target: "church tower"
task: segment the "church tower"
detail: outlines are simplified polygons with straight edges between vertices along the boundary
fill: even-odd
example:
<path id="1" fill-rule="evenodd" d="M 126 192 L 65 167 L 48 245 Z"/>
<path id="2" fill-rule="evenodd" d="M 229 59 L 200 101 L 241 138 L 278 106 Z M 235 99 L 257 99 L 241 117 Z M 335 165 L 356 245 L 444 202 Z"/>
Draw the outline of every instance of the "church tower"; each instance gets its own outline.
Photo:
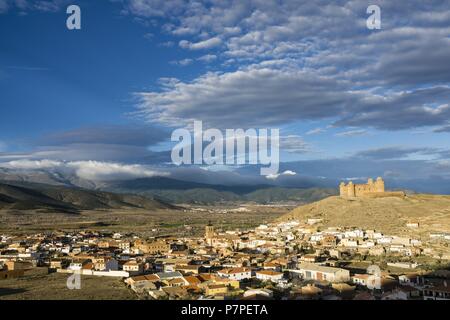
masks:
<path id="1" fill-rule="evenodd" d="M 212 240 L 215 236 L 214 226 L 213 226 L 210 221 L 205 227 L 205 239 L 208 244 L 211 245 Z"/>

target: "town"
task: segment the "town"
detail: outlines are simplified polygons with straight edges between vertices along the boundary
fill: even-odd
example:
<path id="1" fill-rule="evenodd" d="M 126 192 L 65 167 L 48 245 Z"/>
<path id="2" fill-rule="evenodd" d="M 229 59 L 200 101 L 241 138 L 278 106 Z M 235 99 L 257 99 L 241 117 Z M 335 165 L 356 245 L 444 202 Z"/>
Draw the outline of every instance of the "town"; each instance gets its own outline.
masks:
<path id="1" fill-rule="evenodd" d="M 139 299 L 170 299 L 203 300 L 215 299 L 240 300 L 286 299 L 363 300 L 450 300 L 449 271 L 445 270 L 450 257 L 435 250 L 437 245 L 447 247 L 450 242 L 450 234 L 430 234 L 426 241 L 403 236 L 387 235 L 375 230 L 364 230 L 360 228 L 322 228 L 319 219 L 307 219 L 303 221 L 291 220 L 264 224 L 249 230 L 217 230 L 213 224 L 207 224 L 203 235 L 187 237 L 162 236 L 145 239 L 134 233 L 126 234 L 92 231 L 42 233 L 26 236 L 0 235 L 0 288 L 2 279 L 25 277 L 33 268 L 45 268 L 49 274 L 56 273 L 79 276 L 82 283 L 84 277 L 115 277 Z M 408 228 L 418 228 L 418 223 L 409 223 Z"/>

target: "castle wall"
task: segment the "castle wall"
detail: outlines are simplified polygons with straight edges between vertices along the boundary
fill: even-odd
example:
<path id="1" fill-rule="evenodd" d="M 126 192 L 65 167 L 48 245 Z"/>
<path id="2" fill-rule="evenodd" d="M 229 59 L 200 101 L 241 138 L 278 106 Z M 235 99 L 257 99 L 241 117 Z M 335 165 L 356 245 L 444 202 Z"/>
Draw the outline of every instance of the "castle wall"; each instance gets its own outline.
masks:
<path id="1" fill-rule="evenodd" d="M 346 186 L 343 182 L 339 185 L 340 195 L 342 197 L 362 197 L 370 194 L 379 193 L 385 193 L 385 187 L 384 182 L 379 176 L 375 182 L 371 179 L 368 180 L 368 183 L 364 184 L 354 184 L 351 180 Z"/>
<path id="2" fill-rule="evenodd" d="M 365 197 L 374 198 L 393 197 L 398 197 L 402 198 L 406 196 L 405 192 L 401 191 L 393 191 L 389 192 L 378 192 L 368 193 L 363 196 Z"/>

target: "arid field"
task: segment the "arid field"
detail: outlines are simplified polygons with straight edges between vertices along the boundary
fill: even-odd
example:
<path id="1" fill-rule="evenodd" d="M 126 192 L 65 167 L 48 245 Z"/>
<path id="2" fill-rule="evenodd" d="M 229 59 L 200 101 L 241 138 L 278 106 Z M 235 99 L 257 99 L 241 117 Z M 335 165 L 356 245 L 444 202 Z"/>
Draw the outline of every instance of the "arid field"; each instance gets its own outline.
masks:
<path id="1" fill-rule="evenodd" d="M 66 286 L 68 275 L 59 273 L 47 274 L 47 268 L 37 268 L 26 272 L 26 276 L 17 278 L 2 280 L 0 284 L 0 300 L 27 300 L 31 299 L 36 300 L 107 300 L 111 299 L 124 300 L 136 299 L 136 295 L 124 285 L 120 278 L 85 276 L 81 277 L 81 288 L 69 290 Z"/>

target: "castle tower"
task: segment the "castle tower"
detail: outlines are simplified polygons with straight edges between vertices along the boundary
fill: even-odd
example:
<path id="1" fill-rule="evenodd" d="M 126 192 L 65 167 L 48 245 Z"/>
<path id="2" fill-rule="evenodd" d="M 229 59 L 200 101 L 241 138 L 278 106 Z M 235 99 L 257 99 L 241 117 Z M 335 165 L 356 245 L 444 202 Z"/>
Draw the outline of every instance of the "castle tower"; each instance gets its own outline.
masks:
<path id="1" fill-rule="evenodd" d="M 351 197 L 355 197 L 355 187 L 352 181 L 351 180 L 348 184 L 347 189 L 348 187 L 348 196 Z"/>
<path id="2" fill-rule="evenodd" d="M 375 184 L 376 190 L 376 192 L 385 192 L 385 185 L 383 179 L 380 177 L 379 176 L 376 180 Z"/>
<path id="3" fill-rule="evenodd" d="M 376 187 L 373 179 L 371 178 L 369 178 L 367 184 L 367 188 L 366 192 L 376 192 Z"/>
<path id="4" fill-rule="evenodd" d="M 347 195 L 345 183 L 343 182 L 341 182 L 339 186 L 340 196 L 342 197 Z"/>

